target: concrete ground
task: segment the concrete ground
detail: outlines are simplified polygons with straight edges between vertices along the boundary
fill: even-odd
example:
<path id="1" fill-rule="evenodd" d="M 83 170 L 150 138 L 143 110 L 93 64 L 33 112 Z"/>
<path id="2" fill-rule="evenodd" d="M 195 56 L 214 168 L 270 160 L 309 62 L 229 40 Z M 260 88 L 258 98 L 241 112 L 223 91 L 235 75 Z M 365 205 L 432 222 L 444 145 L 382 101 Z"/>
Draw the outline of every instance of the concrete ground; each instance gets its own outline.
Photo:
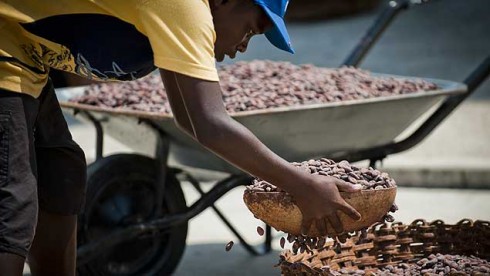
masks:
<path id="1" fill-rule="evenodd" d="M 390 157 L 385 161 L 383 169 L 390 171 L 395 178 L 407 185 L 414 185 L 462 187 L 477 187 L 486 189 L 439 189 L 400 187 L 396 201 L 400 209 L 395 215 L 396 219 L 407 223 L 417 218 L 442 219 L 449 223 L 454 223 L 463 218 L 490 220 L 490 191 L 487 184 L 490 180 L 488 173 L 490 164 L 490 131 L 488 127 L 490 120 L 490 83 L 488 80 L 474 95 L 459 108 L 422 143 L 413 149 Z M 490 40 L 488 35 L 490 0 L 446 1 L 431 1 L 426 5 L 414 8 L 401 14 L 389 28 L 360 67 L 377 72 L 461 81 L 489 54 Z M 278 260 L 278 241 L 279 233 L 275 233 L 274 252 L 262 257 L 250 257 L 237 243 L 230 252 L 225 252 L 224 247 L 229 240 L 238 241 L 219 221 L 210 209 L 190 221 L 187 250 L 175 275 L 279 275 L 279 269 L 272 267 Z M 291 24 L 289 30 L 297 55 L 291 55 L 279 52 L 270 46 L 264 38 L 254 38 L 247 53 L 239 56 L 238 60 L 264 59 L 289 60 L 294 63 L 313 63 L 320 66 L 335 67 L 341 63 L 374 19 L 377 11 L 354 17 L 348 17 L 330 21 L 305 24 Z M 217 204 L 238 227 L 245 237 L 256 244 L 261 241 L 255 230 L 256 226 L 262 224 L 248 212 L 241 199 L 242 190 L 237 188 L 220 199 Z M 89 161 L 94 159 L 94 139 L 92 127 L 78 123 L 68 118 L 75 138 L 86 152 Z M 108 137 L 105 142 L 106 154 L 132 151 Z M 197 193 L 185 182 L 183 186 L 189 205 L 197 198 Z M 204 185 L 209 189 L 212 185 Z"/>

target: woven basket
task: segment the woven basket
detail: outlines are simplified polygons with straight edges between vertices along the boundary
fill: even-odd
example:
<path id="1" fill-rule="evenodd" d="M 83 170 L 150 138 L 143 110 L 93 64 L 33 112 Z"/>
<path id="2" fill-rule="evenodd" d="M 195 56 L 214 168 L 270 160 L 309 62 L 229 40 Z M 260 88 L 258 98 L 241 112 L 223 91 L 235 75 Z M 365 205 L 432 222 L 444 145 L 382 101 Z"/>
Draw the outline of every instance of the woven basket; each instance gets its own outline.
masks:
<path id="1" fill-rule="evenodd" d="M 295 235 L 301 235 L 301 228 L 302 216 L 301 212 L 289 194 L 282 192 L 259 192 L 246 190 L 243 197 L 245 203 L 251 212 L 258 218 L 278 230 Z M 348 203 L 360 213 L 362 217 L 360 221 L 355 221 L 343 213 L 339 213 L 339 217 L 346 232 L 356 231 L 369 226 L 377 222 L 382 221 L 383 216 L 387 214 L 394 202 L 396 194 L 396 187 L 377 190 L 365 190 L 353 193 L 348 193 L 342 192 L 341 195 Z M 316 228 L 313 224 L 307 234 L 310 237 L 320 236 Z M 330 234 L 336 234 L 331 226 L 327 225 Z"/>
<path id="2" fill-rule="evenodd" d="M 475 221 L 464 219 L 454 225 L 445 224 L 441 219 L 429 223 L 419 218 L 408 225 L 397 222 L 391 224 L 379 223 L 369 228 L 366 236 L 361 239 L 361 233 L 356 233 L 341 245 L 340 252 L 333 250 L 333 242 L 327 242 L 323 248 L 301 253 L 295 254 L 288 250 L 281 254 L 279 264 L 283 275 L 330 275 L 319 268 L 327 265 L 333 270 L 347 269 L 352 270 L 362 269 L 366 272 L 376 272 L 377 268 L 400 263 L 413 263 L 432 254 L 472 255 L 486 260 L 490 260 L 490 221 Z"/>

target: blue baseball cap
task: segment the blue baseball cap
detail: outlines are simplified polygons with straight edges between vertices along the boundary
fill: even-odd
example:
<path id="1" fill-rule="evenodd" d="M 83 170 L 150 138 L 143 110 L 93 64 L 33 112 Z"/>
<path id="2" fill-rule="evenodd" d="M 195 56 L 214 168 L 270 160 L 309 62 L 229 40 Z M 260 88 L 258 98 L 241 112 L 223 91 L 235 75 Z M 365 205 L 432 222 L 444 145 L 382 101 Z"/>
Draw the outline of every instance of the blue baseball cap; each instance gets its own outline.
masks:
<path id="1" fill-rule="evenodd" d="M 272 44 L 278 48 L 283 50 L 294 54 L 294 51 L 291 45 L 290 39 L 285 25 L 284 18 L 289 1 L 290 0 L 253 0 L 257 5 L 261 6 L 273 23 L 274 26 L 269 31 L 265 32 L 265 35 Z"/>

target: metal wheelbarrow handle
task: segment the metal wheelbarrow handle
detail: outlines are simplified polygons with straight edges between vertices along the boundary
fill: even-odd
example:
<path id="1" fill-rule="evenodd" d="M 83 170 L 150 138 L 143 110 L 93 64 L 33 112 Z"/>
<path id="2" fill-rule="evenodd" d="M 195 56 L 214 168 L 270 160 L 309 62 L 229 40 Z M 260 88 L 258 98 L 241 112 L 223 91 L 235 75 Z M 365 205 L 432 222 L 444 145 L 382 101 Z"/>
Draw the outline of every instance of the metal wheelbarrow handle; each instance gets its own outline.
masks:
<path id="1" fill-rule="evenodd" d="M 401 0 L 397 1 L 390 1 L 384 11 L 380 14 L 376 20 L 366 33 L 361 39 L 351 53 L 347 58 L 341 65 L 348 66 L 352 66 L 357 67 L 362 61 L 374 44 L 378 41 L 382 34 L 400 12 L 407 9 L 411 6 L 415 4 L 423 4 L 429 2 L 426 0 Z"/>

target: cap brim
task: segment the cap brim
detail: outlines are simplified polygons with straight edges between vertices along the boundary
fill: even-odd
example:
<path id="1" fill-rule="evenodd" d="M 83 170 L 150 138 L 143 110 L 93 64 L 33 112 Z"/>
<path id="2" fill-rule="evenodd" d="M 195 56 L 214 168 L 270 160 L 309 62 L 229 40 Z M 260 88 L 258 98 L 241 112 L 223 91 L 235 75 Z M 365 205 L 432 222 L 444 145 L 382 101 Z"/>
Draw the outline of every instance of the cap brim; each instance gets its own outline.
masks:
<path id="1" fill-rule="evenodd" d="M 271 20 L 274 26 L 269 31 L 265 32 L 265 35 L 270 42 L 275 46 L 280 49 L 294 54 L 295 52 L 291 45 L 290 39 L 283 18 L 282 18 L 271 11 L 267 6 L 259 4 Z"/>

